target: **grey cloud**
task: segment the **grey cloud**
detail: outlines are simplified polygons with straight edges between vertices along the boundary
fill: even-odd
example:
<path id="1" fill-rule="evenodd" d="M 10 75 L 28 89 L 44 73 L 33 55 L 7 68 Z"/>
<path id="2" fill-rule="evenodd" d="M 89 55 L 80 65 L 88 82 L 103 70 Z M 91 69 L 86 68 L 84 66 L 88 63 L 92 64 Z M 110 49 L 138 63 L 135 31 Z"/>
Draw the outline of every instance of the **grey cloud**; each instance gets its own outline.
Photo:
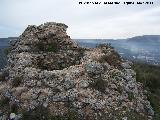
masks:
<path id="1" fill-rule="evenodd" d="M 151 0 L 157 3 L 153 5 L 129 6 L 118 5 L 120 6 L 107 6 L 101 5 L 97 6 L 91 5 L 90 6 L 84 5 L 79 5 L 78 2 L 81 1 L 86 1 L 84 0 L 0 0 L 0 14 L 2 15 L 0 18 L 0 37 L 16 36 L 22 33 L 25 28 L 29 24 L 34 24 L 38 25 L 45 22 L 49 21 L 62 22 L 68 25 L 69 27 L 68 31 L 69 35 L 73 38 L 121 38 L 128 37 L 136 35 L 145 34 L 159 34 L 160 28 L 159 29 L 160 23 L 157 21 L 160 19 L 159 15 L 160 11 L 158 0 Z M 125 0 L 118 0 L 120 1 L 127 1 Z M 117 0 L 111 0 L 116 2 Z M 92 1 L 96 0 L 89 0 Z M 97 0 L 100 1 L 102 0 Z M 129 0 L 132 1 L 134 0 Z"/>

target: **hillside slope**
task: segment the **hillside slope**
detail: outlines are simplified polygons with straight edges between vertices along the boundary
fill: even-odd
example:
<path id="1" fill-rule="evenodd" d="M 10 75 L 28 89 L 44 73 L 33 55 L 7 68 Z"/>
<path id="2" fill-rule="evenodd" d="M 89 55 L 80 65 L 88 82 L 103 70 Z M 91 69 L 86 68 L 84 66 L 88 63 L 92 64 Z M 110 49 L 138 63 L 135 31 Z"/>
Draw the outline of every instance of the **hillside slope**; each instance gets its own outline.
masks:
<path id="1" fill-rule="evenodd" d="M 149 102 L 150 100 L 152 107 L 153 105 L 154 112 L 155 110 L 154 120 L 159 120 L 160 118 L 160 78 L 159 80 L 160 76 L 160 66 L 146 65 L 148 64 L 140 63 L 134 63 L 133 67 L 137 74 L 136 77 L 137 81 L 141 82 L 142 83 L 143 83 L 145 89 L 149 91 L 147 97 L 148 95 Z"/>

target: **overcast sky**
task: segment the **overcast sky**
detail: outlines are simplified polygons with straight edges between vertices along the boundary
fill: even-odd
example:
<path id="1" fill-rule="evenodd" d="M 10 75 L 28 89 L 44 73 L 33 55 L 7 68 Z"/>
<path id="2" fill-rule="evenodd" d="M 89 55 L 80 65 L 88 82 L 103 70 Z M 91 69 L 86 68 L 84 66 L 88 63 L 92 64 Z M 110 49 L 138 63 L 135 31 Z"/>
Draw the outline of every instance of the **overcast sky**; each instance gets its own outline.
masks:
<path id="1" fill-rule="evenodd" d="M 73 38 L 125 38 L 140 35 L 146 35 L 153 34 L 151 35 L 160 34 L 160 0 L 148 0 L 155 3 L 152 5 L 127 5 L 129 6 L 123 4 L 119 5 L 106 5 L 102 4 L 98 5 L 79 5 L 79 1 L 103 1 L 101 0 L 0 0 L 0 37 L 8 37 L 19 36 L 24 30 L 27 26 L 33 24 L 38 25 L 47 22 L 51 21 L 56 22 L 60 22 L 64 23 L 69 26 L 67 33 Z M 133 0 L 103 0 L 106 1 L 135 1 Z M 148 1 L 146 0 L 134 0 L 137 1 Z"/>

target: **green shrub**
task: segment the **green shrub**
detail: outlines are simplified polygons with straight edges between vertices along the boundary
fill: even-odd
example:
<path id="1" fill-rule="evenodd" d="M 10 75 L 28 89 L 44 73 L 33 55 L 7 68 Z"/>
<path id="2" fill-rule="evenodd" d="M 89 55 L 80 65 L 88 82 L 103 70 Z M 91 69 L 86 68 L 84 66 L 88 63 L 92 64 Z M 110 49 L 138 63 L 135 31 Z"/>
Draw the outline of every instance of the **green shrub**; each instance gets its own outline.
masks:
<path id="1" fill-rule="evenodd" d="M 108 85 L 107 81 L 106 81 L 99 77 L 100 78 L 93 79 L 89 86 L 90 87 L 99 91 L 103 93 L 105 93 L 106 88 Z"/>
<path id="2" fill-rule="evenodd" d="M 121 95 L 123 93 L 123 89 L 122 86 L 118 86 L 117 89 L 117 90 Z"/>
<path id="3" fill-rule="evenodd" d="M 0 81 L 5 81 L 5 77 L 3 73 L 0 72 Z"/>
<path id="4" fill-rule="evenodd" d="M 57 52 L 58 50 L 57 45 L 55 44 L 49 44 L 46 50 L 46 51 L 51 52 Z"/>
<path id="5" fill-rule="evenodd" d="M 44 107 L 42 105 L 38 107 L 31 111 L 24 111 L 22 112 L 23 116 L 22 120 L 48 120 L 49 118 L 49 114 L 48 109 Z"/>
<path id="6" fill-rule="evenodd" d="M 159 120 L 160 118 L 160 96 L 156 94 L 149 93 L 148 96 L 148 100 L 150 101 L 151 105 L 153 108 L 155 112 L 154 120 L 155 118 L 155 120 Z"/>
<path id="7" fill-rule="evenodd" d="M 107 54 L 102 56 L 99 61 L 101 63 L 107 62 L 108 64 L 117 68 L 121 68 L 121 63 L 122 61 L 120 56 L 117 52 L 113 50 L 111 53 L 112 54 L 107 55 Z"/>
<path id="8" fill-rule="evenodd" d="M 77 111 L 73 110 L 69 110 L 68 115 L 67 116 L 68 120 L 79 120 L 79 117 L 77 116 L 79 116 Z"/>
<path id="9" fill-rule="evenodd" d="M 110 43 L 106 43 L 108 44 L 100 44 L 97 46 L 95 47 L 101 48 L 103 53 L 107 53 L 108 51 L 107 50 L 108 48 L 113 49 L 115 48 L 113 47 L 112 47 Z"/>
<path id="10" fill-rule="evenodd" d="M 4 52 L 6 55 L 10 54 L 11 50 L 10 46 L 9 48 L 5 48 L 4 51 Z"/>
<path id="11" fill-rule="evenodd" d="M 119 53 L 114 50 L 114 46 L 113 48 L 110 43 L 108 44 L 101 44 L 96 47 L 100 48 L 102 51 L 102 53 L 106 54 L 104 55 L 103 55 L 99 61 L 101 63 L 107 62 L 108 64 L 117 68 L 121 69 L 122 68 L 121 65 L 121 61 L 122 63 L 121 56 L 118 54 Z M 108 55 L 108 52 L 110 52 L 112 53 Z"/>
<path id="12" fill-rule="evenodd" d="M 10 113 L 16 113 L 17 115 L 18 111 L 18 105 L 14 103 L 10 105 Z"/>
<path id="13" fill-rule="evenodd" d="M 128 98 L 131 102 L 134 98 L 134 94 L 132 92 L 128 92 Z"/>
<path id="14" fill-rule="evenodd" d="M 135 63 L 133 66 L 133 67 L 136 72 L 136 77 L 137 81 L 138 81 L 142 83 L 143 83 L 144 86 L 147 87 L 153 92 L 157 89 L 160 89 L 160 68 L 159 66 L 147 65 L 148 64 Z"/>
<path id="15" fill-rule="evenodd" d="M 78 112 L 74 110 L 70 109 L 69 110 L 67 114 L 63 116 L 60 116 L 56 115 L 58 116 L 53 116 L 50 114 L 49 113 L 48 109 L 44 107 L 42 105 L 38 107 L 31 111 L 24 111 L 22 112 L 23 116 L 23 119 L 21 120 L 79 120 L 78 116 Z"/>
<path id="16" fill-rule="evenodd" d="M 39 41 L 41 42 L 38 42 L 36 46 L 37 46 L 38 50 L 43 51 L 44 51 L 45 47 L 43 43 L 44 42 Z"/>
<path id="17" fill-rule="evenodd" d="M 133 110 L 130 110 L 129 108 L 129 110 L 125 108 L 119 109 L 116 110 L 112 108 L 112 109 L 108 112 L 112 114 L 106 114 L 105 112 L 104 117 L 105 117 L 107 118 L 102 120 L 125 120 L 126 117 L 126 120 L 147 120 L 147 116 L 144 115 L 144 116 L 141 114 Z M 100 118 L 99 120 L 101 120 Z M 126 112 L 123 112 L 124 111 Z"/>
<path id="18" fill-rule="evenodd" d="M 52 116 L 48 119 L 51 120 L 68 120 L 68 118 L 64 116 Z"/>
<path id="19" fill-rule="evenodd" d="M 154 111 L 155 111 L 155 115 L 154 118 L 155 120 L 159 120 L 160 116 L 160 66 L 148 65 L 149 64 L 139 63 L 134 63 L 133 67 L 136 72 L 136 80 L 139 82 L 143 83 L 144 87 L 150 91 L 150 93 L 148 95 L 148 99 L 150 102 L 152 106 Z"/>
<path id="20" fill-rule="evenodd" d="M 13 87 L 17 87 L 21 84 L 22 80 L 22 76 L 18 76 L 18 75 L 13 79 L 12 84 Z"/>
<path id="21" fill-rule="evenodd" d="M 3 107 L 10 105 L 9 104 L 9 100 L 10 102 L 9 98 L 5 97 L 2 97 L 0 100 L 0 108 Z"/>
<path id="22" fill-rule="evenodd" d="M 10 113 L 16 113 L 17 115 L 18 111 L 18 107 L 19 108 L 17 104 L 15 103 L 10 102 L 10 99 L 7 97 L 2 96 L 0 100 L 0 108 L 1 112 L 5 113 L 8 117 Z"/>
<path id="23" fill-rule="evenodd" d="M 128 118 L 127 120 L 147 120 L 147 116 L 144 116 L 139 113 L 135 111 L 127 111 L 124 116 Z"/>
<path id="24" fill-rule="evenodd" d="M 6 116 L 7 115 L 8 116 L 11 110 L 10 107 L 10 99 L 4 96 L 1 96 L 0 101 L 0 110 L 3 114 L 4 112 Z"/>
<path id="25" fill-rule="evenodd" d="M 39 41 L 36 46 L 37 46 L 38 50 L 48 52 L 57 52 L 58 50 L 58 48 L 56 44 L 52 43 L 48 44 L 43 42 L 44 41 Z"/>

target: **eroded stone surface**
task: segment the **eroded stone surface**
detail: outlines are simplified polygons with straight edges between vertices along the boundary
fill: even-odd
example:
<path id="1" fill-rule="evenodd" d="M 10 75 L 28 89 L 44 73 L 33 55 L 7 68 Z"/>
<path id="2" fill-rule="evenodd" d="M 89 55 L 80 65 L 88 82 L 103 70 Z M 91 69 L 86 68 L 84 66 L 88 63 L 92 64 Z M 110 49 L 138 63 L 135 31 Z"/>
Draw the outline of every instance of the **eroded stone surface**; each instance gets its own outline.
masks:
<path id="1" fill-rule="evenodd" d="M 154 112 L 150 104 L 147 100 L 145 94 L 144 96 L 142 85 L 136 82 L 135 73 L 131 68 L 129 62 L 126 62 L 119 58 L 113 49 L 108 46 L 103 46 L 92 49 L 81 48 L 74 43 L 66 33 L 67 26 L 63 24 L 51 22 L 38 26 L 29 26 L 19 38 L 16 43 L 12 46 L 12 50 L 9 56 L 9 63 L 6 69 L 9 74 L 8 79 L 2 81 L 0 85 L 1 101 L 5 98 L 9 99 L 8 107 L 12 103 L 17 104 L 19 114 L 23 111 L 32 111 L 40 106 L 42 106 L 47 109 L 50 115 L 55 116 L 66 116 L 70 111 L 74 110 L 78 113 L 77 119 L 99 120 L 114 119 L 126 119 L 130 117 L 130 113 L 134 113 L 133 117 L 139 116 L 144 119 L 152 118 Z M 6 107 L 2 106 L 0 110 L 5 113 Z"/>

